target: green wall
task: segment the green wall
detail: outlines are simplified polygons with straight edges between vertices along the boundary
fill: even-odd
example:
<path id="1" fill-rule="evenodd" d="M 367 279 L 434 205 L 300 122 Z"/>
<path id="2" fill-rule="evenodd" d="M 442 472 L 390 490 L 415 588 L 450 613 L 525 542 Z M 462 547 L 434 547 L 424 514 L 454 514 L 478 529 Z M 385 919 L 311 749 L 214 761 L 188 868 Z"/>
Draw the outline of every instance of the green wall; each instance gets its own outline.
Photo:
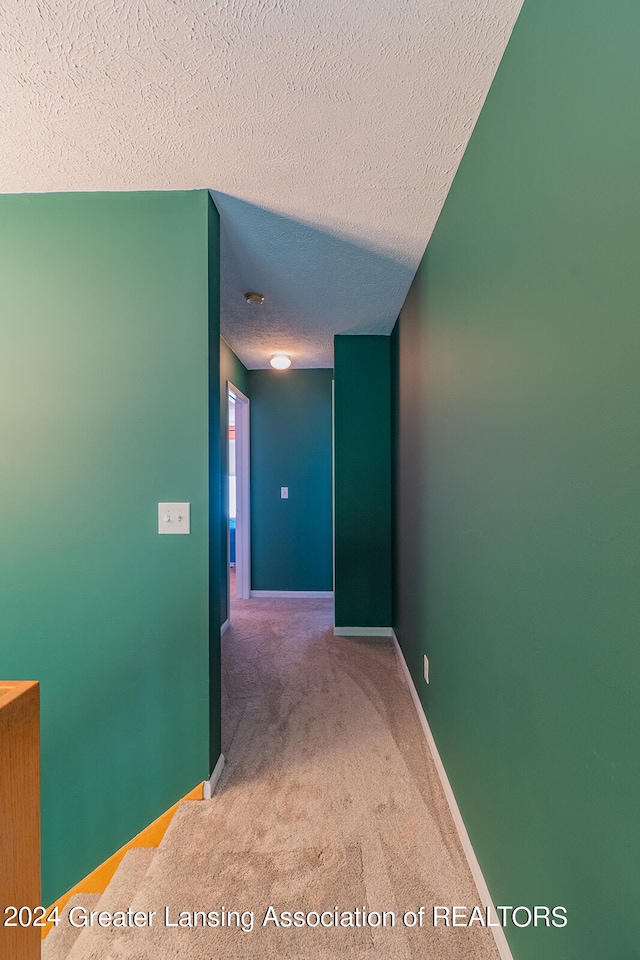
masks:
<path id="1" fill-rule="evenodd" d="M 248 372 L 246 368 L 226 342 L 221 337 L 220 342 L 220 374 L 221 398 L 226 404 L 227 381 L 231 382 L 236 387 L 246 396 L 248 396 L 249 387 L 248 382 Z M 224 437 L 226 444 L 226 423 Z"/>
<path id="2" fill-rule="evenodd" d="M 222 450 L 220 444 L 222 425 L 220 388 L 221 347 L 220 328 L 220 216 L 212 198 L 207 195 L 207 269 L 209 330 L 208 335 L 209 368 L 208 391 L 209 408 L 208 415 L 209 556 L 208 598 L 209 604 L 209 772 L 214 770 L 222 749 L 221 633 L 221 589 L 226 582 L 226 568 L 220 548 L 226 528 L 224 513 Z"/>
<path id="3" fill-rule="evenodd" d="M 250 394 L 251 522 L 252 589 L 280 591 L 332 591 L 332 387 L 333 371 L 325 369 L 277 370 L 252 370 L 248 372 L 248 390 Z M 289 487 L 289 499 L 280 499 L 280 486 Z"/>
<path id="4" fill-rule="evenodd" d="M 224 623 L 229 616 L 227 586 L 227 573 L 229 560 L 227 531 L 228 517 L 228 448 L 227 444 L 228 424 L 227 385 L 229 381 L 246 396 L 248 396 L 248 371 L 226 342 L 221 338 L 219 344 L 220 366 L 220 457 L 222 481 L 221 545 L 220 549 L 221 561 L 221 575 L 219 579 L 220 609 L 220 625 Z"/>
<path id="5" fill-rule="evenodd" d="M 390 416 L 390 337 L 341 335 L 334 338 L 335 404 L 335 620 L 337 627 L 388 627 L 392 623 Z"/>
<path id="6" fill-rule="evenodd" d="M 43 898 L 50 903 L 209 773 L 208 604 L 208 327 L 217 342 L 218 316 L 215 269 L 208 278 L 208 249 L 218 229 L 205 191 L 187 193 L 74 194 L 0 197 L 0 433 L 2 449 L 0 492 L 4 518 L 0 547 L 0 674 L 7 678 L 40 679 L 42 699 Z M 157 502 L 173 500 L 192 502 L 191 536 L 157 535 Z"/>
<path id="7" fill-rule="evenodd" d="M 638 115 L 640 6 L 626 2 L 607 7 L 592 0 L 527 0 L 401 316 L 398 338 L 396 627 L 484 873 L 497 904 L 564 904 L 570 917 L 565 930 L 507 929 L 515 960 L 587 960 L 638 955 L 635 903 L 640 884 L 640 766 L 638 755 L 640 648 L 640 431 L 640 322 L 640 200 Z M 431 684 L 421 680 L 422 652 L 430 656 Z"/>

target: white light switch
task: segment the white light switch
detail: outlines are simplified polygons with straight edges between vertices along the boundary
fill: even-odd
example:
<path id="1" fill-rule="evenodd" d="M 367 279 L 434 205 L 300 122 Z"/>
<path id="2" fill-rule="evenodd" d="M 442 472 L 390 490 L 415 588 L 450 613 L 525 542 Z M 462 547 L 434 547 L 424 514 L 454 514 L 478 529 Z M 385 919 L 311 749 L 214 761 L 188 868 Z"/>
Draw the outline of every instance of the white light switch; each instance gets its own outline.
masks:
<path id="1" fill-rule="evenodd" d="M 173 503 L 158 503 L 158 534 L 190 534 L 190 503 Z"/>
<path id="2" fill-rule="evenodd" d="M 288 499 L 289 495 L 289 492 L 288 487 L 284 486 L 282 487 L 281 488 L 281 498 L 284 499 Z"/>

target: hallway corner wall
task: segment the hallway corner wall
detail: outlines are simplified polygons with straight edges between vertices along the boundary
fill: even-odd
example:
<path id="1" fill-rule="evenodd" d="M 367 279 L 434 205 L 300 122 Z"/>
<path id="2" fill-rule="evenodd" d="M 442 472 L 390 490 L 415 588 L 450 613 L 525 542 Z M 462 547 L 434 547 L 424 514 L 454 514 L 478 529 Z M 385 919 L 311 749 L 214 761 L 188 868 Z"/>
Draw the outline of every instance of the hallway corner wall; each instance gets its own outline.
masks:
<path id="1" fill-rule="evenodd" d="M 208 352 L 210 335 L 217 337 L 218 312 L 207 267 L 216 222 L 209 222 L 206 191 L 191 192 L 17 195 L 0 196 L 0 310 L 3 334 L 0 355 L 1 499 L 7 506 L 0 544 L 0 670 L 6 678 L 33 678 L 41 681 L 43 898 L 49 904 L 209 774 L 208 465 Z M 157 536 L 158 501 L 191 502 L 191 535 Z"/>
<path id="2" fill-rule="evenodd" d="M 638 708 L 640 584 L 640 379 L 638 375 L 640 279 L 637 91 L 640 87 L 640 8 L 628 3 L 606 9 L 594 0 L 526 0 L 395 331 L 395 628 L 495 904 L 564 905 L 569 915 L 564 928 L 507 925 L 506 935 L 517 960 L 595 960 L 636 955 L 635 893 L 640 887 Z M 422 676 L 422 655 L 430 657 L 430 684 Z"/>
<path id="3" fill-rule="evenodd" d="M 392 622 L 392 576 L 390 422 L 390 337 L 339 335 L 334 338 L 335 395 L 334 434 L 335 462 L 335 625 L 340 628 L 390 627 Z"/>
<path id="4" fill-rule="evenodd" d="M 221 501 L 221 568 L 219 580 L 220 608 L 219 620 L 221 627 L 229 616 L 227 586 L 229 560 L 228 537 L 229 504 L 228 499 L 228 410 L 227 385 L 229 381 L 246 396 L 248 396 L 248 371 L 223 338 L 219 340 L 220 362 L 220 468 L 222 480 Z"/>
<path id="5" fill-rule="evenodd" d="M 223 488 L 223 451 L 220 445 L 221 432 L 226 421 L 226 408 L 221 405 L 220 385 L 222 357 L 220 331 L 220 215 L 211 196 L 207 191 L 207 282 L 208 304 L 208 459 L 209 524 L 208 537 L 208 598 L 209 608 L 208 625 L 209 641 L 208 656 L 209 678 L 209 766 L 207 778 L 215 768 L 222 751 L 222 679 L 220 626 L 222 609 L 221 586 L 226 580 L 226 570 L 220 548 L 223 537 L 226 545 L 225 499 Z"/>

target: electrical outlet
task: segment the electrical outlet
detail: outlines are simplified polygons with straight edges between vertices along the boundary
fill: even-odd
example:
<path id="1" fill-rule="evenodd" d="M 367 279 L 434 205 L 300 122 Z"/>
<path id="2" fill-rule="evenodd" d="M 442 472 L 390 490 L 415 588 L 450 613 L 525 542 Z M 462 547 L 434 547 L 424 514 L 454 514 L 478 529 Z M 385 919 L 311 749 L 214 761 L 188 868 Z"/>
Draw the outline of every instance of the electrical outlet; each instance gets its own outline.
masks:
<path id="1" fill-rule="evenodd" d="M 428 659 L 426 655 L 424 655 L 424 678 L 426 683 L 428 684 L 429 682 L 429 663 Z"/>

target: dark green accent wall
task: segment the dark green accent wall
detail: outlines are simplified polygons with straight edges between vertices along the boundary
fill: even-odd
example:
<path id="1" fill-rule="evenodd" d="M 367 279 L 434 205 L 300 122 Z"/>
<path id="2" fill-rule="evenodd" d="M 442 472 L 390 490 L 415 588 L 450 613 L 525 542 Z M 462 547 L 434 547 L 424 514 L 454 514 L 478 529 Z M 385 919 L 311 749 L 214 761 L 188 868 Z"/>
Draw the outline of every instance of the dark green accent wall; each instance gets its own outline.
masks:
<path id="1" fill-rule="evenodd" d="M 220 370 L 221 398 L 226 404 L 226 399 L 227 381 L 231 382 L 236 387 L 246 396 L 249 396 L 248 373 L 247 369 L 234 352 L 222 338 L 220 341 Z M 226 441 L 226 431 L 225 433 L 225 443 Z"/>
<path id="2" fill-rule="evenodd" d="M 220 626 L 226 621 L 229 615 L 227 585 L 227 573 L 229 560 L 227 531 L 228 517 L 228 448 L 227 443 L 228 423 L 227 385 L 229 381 L 246 396 L 248 396 L 248 371 L 225 341 L 221 338 L 219 343 L 220 365 L 220 457 L 222 480 L 221 503 L 221 574 L 219 578 L 220 610 Z"/>
<path id="3" fill-rule="evenodd" d="M 252 589 L 283 591 L 332 591 L 332 369 L 305 369 L 279 372 L 272 370 L 252 370 L 248 372 L 248 387 L 250 399 L 251 475 L 251 527 Z M 289 498 L 284 500 L 280 496 L 280 486 L 289 486 Z"/>
<path id="4" fill-rule="evenodd" d="M 2 454 L 0 493 L 4 516 L 0 548 L 0 676 L 41 680 L 42 727 L 43 897 L 50 903 L 177 800 L 209 773 L 208 591 L 208 337 L 218 338 L 218 313 L 212 298 L 216 271 L 208 278 L 209 249 L 216 241 L 215 223 L 209 233 L 207 192 L 184 193 L 72 194 L 0 196 L 0 431 Z M 158 536 L 157 502 L 190 500 L 192 531 L 190 536 Z"/>
<path id="5" fill-rule="evenodd" d="M 222 451 L 220 440 L 223 421 L 220 392 L 221 362 L 220 313 L 220 216 L 211 196 L 207 193 L 207 222 L 208 236 L 207 265 L 209 329 L 209 381 L 208 385 L 209 407 L 208 429 L 209 489 L 209 689 L 209 773 L 214 769 L 222 750 L 221 638 L 220 633 L 222 598 L 221 586 L 226 586 L 226 564 L 220 550 L 220 543 L 226 540 L 226 525 L 223 490 L 224 483 Z M 224 598 L 226 606 L 226 588 Z"/>
<path id="6" fill-rule="evenodd" d="M 381 336 L 357 336 L 342 335 L 334 337 L 335 410 L 335 622 L 337 627 L 389 627 L 392 621 L 391 538 L 390 390 L 390 338 Z"/>
<path id="7" fill-rule="evenodd" d="M 426 487 L 423 433 L 424 419 L 424 376 L 426 364 L 419 309 L 414 306 L 418 287 L 414 282 L 403 308 L 402 321 L 395 324 L 390 339 L 391 368 L 392 490 L 393 589 L 392 593 L 393 623 L 397 636 L 421 636 L 424 630 L 423 612 L 425 599 L 416 585 L 418 572 L 423 570 L 426 563 L 425 491 Z M 420 652 L 416 647 L 417 652 L 411 665 L 414 676 L 421 675 Z M 410 652 L 403 647 L 405 657 L 409 660 Z"/>
<path id="8" fill-rule="evenodd" d="M 640 482 L 640 322 L 640 222 L 638 90 L 640 86 L 640 6 L 628 2 L 606 7 L 594 0 L 527 0 L 400 318 L 398 351 L 396 627 L 494 901 L 501 904 L 563 904 L 570 915 L 566 930 L 507 929 L 515 960 L 596 960 L 637 955 L 636 895 L 640 887 L 639 764 Z M 421 680 L 422 653 L 430 657 L 431 684 Z"/>

